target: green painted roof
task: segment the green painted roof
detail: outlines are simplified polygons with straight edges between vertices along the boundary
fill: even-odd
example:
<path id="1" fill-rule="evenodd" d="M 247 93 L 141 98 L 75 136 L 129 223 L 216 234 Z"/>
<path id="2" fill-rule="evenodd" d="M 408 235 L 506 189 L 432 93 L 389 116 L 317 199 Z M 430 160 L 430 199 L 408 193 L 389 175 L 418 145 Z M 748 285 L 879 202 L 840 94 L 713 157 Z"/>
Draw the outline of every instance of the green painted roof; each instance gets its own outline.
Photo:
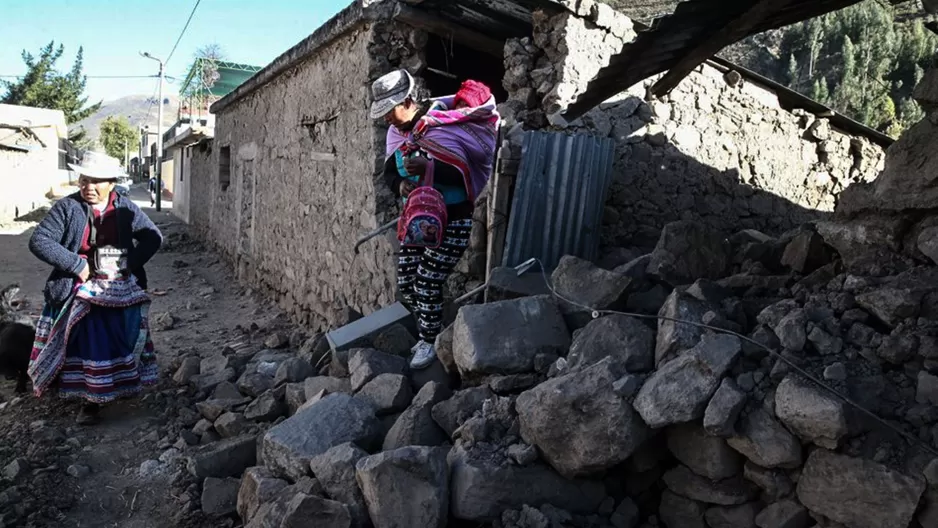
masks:
<path id="1" fill-rule="evenodd" d="M 181 86 L 180 91 L 181 96 L 201 96 L 223 97 L 247 80 L 263 67 L 247 65 L 224 61 L 200 58 L 194 63 Z M 210 75 L 210 78 L 203 79 L 203 76 L 208 76 L 213 70 L 218 75 Z"/>

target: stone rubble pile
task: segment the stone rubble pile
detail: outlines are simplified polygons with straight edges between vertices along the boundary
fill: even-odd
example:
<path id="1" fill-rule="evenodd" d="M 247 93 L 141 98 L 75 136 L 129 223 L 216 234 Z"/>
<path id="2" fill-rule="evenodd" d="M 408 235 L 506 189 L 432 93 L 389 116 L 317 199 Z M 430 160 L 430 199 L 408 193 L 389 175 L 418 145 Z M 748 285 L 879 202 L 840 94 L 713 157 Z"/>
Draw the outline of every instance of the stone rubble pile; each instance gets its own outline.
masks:
<path id="1" fill-rule="evenodd" d="M 440 360 L 426 371 L 410 372 L 405 358 L 415 339 L 401 326 L 373 337 L 368 347 L 333 353 L 321 335 L 307 340 L 273 335 L 263 349 L 230 347 L 214 357 L 183 359 L 174 378 L 200 401 L 176 447 L 184 454 L 189 475 L 199 486 L 203 514 L 239 517 L 246 527 L 318 525 L 331 527 L 452 526 L 531 527 L 806 528 L 810 526 L 874 528 L 930 527 L 938 521 L 938 457 L 924 447 L 938 448 L 938 267 L 911 250 L 893 254 L 872 273 L 855 252 L 883 251 L 851 225 L 808 225 L 776 238 L 746 230 L 726 238 L 697 224 L 677 222 L 667 225 L 654 252 L 622 263 L 613 258 L 630 252 L 609 251 L 603 267 L 567 256 L 550 278 L 560 296 L 530 295 L 529 277 L 499 281 L 490 292 L 496 303 L 464 306 L 436 343 Z M 798 373 L 792 363 L 923 443 L 912 444 Z M 747 338 L 673 321 L 610 314 L 595 318 L 583 306 L 688 320 L 742 334 Z M 753 342 L 780 352 L 784 361 Z"/>

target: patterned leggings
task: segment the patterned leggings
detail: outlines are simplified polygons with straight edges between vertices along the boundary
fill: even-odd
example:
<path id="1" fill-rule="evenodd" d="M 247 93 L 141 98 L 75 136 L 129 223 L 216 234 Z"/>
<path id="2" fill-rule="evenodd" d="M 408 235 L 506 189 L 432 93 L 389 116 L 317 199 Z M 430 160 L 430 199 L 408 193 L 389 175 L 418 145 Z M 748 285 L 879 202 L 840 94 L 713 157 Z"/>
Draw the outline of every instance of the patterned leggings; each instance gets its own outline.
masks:
<path id="1" fill-rule="evenodd" d="M 402 247 L 399 254 L 398 267 L 398 285 L 405 302 L 412 310 L 416 310 L 419 336 L 421 340 L 432 343 L 442 330 L 443 318 L 443 300 L 442 287 L 469 245 L 472 219 L 451 221 L 447 226 L 442 244 L 436 249 L 413 247 Z"/>

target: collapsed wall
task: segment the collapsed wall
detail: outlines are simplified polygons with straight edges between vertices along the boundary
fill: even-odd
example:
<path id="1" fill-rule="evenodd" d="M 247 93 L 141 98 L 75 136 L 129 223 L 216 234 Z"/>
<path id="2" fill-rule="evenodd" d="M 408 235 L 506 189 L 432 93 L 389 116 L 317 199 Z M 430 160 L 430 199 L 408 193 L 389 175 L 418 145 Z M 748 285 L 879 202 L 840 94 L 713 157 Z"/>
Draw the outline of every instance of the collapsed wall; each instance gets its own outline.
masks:
<path id="1" fill-rule="evenodd" d="M 776 234 L 833 211 L 839 193 L 853 183 L 871 180 L 882 169 L 883 150 L 863 136 L 853 136 L 832 128 L 827 120 L 800 110 L 783 110 L 774 91 L 742 78 L 737 72 L 724 72 L 705 64 L 689 75 L 668 97 L 646 103 L 646 90 L 656 79 L 648 79 L 616 96 L 573 123 L 557 123 L 557 128 L 615 138 L 616 142 L 615 180 L 608 200 L 603 238 L 606 246 L 652 246 L 664 224 L 677 220 L 696 221 L 717 229 L 753 228 Z M 502 111 L 511 120 L 532 128 L 551 127 L 551 118 L 585 90 L 588 82 L 636 34 L 630 19 L 600 3 L 580 2 L 577 11 L 552 16 L 535 11 L 533 37 L 511 40 L 506 47 L 504 88 L 511 94 Z"/>

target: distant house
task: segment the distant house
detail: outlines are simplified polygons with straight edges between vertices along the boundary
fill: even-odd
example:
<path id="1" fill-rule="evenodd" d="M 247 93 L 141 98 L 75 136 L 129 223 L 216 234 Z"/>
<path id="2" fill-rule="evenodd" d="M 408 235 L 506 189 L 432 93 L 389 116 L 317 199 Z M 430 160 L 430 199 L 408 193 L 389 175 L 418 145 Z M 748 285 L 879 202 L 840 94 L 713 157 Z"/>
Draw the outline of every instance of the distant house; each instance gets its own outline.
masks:
<path id="1" fill-rule="evenodd" d="M 189 182 L 191 173 L 190 162 L 193 150 L 201 143 L 214 137 L 215 116 L 209 111 L 210 105 L 239 86 L 257 72 L 261 67 L 199 57 L 195 62 L 186 77 L 180 89 L 181 101 L 176 123 L 163 135 L 164 151 L 162 161 L 162 172 L 167 195 L 173 202 L 173 213 L 187 223 L 189 219 Z"/>
<path id="2" fill-rule="evenodd" d="M 25 214 L 47 203 L 48 196 L 59 193 L 73 178 L 66 163 L 77 161 L 78 151 L 67 141 L 68 133 L 63 111 L 14 105 L 0 104 L 0 180 L 6 191 L 0 194 L 0 222 L 8 221 Z"/>

